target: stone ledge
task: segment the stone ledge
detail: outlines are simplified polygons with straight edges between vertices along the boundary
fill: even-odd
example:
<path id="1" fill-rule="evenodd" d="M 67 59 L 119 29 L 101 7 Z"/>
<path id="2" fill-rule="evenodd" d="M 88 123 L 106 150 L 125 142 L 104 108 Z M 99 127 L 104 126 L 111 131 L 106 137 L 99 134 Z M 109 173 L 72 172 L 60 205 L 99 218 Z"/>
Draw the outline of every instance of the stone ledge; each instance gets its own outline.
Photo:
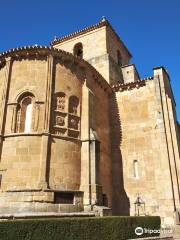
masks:
<path id="1" fill-rule="evenodd" d="M 26 212 L 28 213 L 24 213 L 8 214 L 1 214 L 0 217 L 0 221 L 4 219 L 17 219 L 37 217 L 43 218 L 48 217 L 94 217 L 95 215 L 95 213 L 91 212 L 90 213 L 82 212 L 65 213 L 63 213 L 47 212 L 40 212 L 32 213 Z"/>
<path id="2" fill-rule="evenodd" d="M 143 238 L 139 238 L 137 239 L 144 240 L 173 240 L 174 238 L 169 236 L 167 237 L 153 237 Z M 138 240 L 136 239 L 127 239 L 130 240 Z"/>

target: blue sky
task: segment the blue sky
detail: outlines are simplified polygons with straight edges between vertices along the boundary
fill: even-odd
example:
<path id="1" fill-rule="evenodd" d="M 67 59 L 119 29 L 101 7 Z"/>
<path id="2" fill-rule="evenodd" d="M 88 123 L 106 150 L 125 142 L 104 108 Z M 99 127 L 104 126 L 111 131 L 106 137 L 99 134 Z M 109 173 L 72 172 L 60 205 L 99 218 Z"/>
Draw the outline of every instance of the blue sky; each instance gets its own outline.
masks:
<path id="1" fill-rule="evenodd" d="M 152 67 L 164 65 L 170 75 L 177 106 L 178 119 L 180 120 L 180 96 L 179 92 L 180 86 L 180 24 L 180 0 L 128 0 L 130 1 L 118 0 L 105 1 L 99 0 L 78 0 L 74 1 L 56 0 L 33 0 L 29 1 L 19 0 L 7 0 L 0 3 L 0 52 L 4 51 L 8 49 L 20 46 L 35 44 L 49 45 L 49 43 L 55 36 L 61 36 L 98 22 L 102 16 L 106 16 L 112 25 L 132 54 L 133 58 L 131 62 L 136 64 L 138 70 L 141 77 L 153 76 Z"/>

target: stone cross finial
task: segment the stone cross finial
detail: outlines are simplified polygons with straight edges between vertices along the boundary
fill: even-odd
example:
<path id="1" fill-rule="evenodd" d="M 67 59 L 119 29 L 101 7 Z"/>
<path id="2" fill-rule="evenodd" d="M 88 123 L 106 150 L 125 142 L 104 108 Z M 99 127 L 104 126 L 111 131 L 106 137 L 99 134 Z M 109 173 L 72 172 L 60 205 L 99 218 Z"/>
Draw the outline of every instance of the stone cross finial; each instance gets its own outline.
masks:
<path id="1" fill-rule="evenodd" d="M 101 22 L 103 22 L 107 21 L 106 17 L 104 16 L 102 16 Z"/>
<path id="2" fill-rule="evenodd" d="M 57 40 L 57 36 L 54 36 L 54 40 L 52 41 L 56 41 Z"/>

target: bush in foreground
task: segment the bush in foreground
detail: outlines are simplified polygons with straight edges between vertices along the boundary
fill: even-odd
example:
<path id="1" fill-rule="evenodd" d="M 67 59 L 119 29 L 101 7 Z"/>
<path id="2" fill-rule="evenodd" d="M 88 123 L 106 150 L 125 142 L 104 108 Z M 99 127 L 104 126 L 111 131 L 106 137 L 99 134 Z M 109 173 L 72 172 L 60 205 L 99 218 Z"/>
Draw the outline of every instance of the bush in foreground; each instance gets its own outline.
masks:
<path id="1" fill-rule="evenodd" d="M 160 229 L 160 217 L 151 216 L 146 216 L 144 217 L 91 217 L 59 218 L 40 219 L 22 220 L 11 220 L 3 222 L 0 222 L 0 240 L 65 240 L 97 240 L 101 239 L 104 240 L 125 240 L 133 238 L 140 238 L 135 233 L 136 227 L 140 227 L 148 229 Z M 140 237 L 148 237 L 158 235 L 158 234 L 144 234 Z"/>

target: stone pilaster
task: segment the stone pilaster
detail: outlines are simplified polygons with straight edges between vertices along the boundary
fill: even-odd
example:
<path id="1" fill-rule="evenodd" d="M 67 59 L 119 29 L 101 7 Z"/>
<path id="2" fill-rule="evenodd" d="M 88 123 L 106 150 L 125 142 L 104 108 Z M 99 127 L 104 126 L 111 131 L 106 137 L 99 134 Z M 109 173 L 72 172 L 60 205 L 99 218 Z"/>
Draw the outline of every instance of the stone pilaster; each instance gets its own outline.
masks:
<path id="1" fill-rule="evenodd" d="M 12 116 L 11 127 L 11 133 L 14 133 L 15 131 L 16 125 L 16 121 L 17 107 L 17 103 L 15 103 L 11 105 L 11 111 L 12 115 L 10 116 Z"/>
<path id="2" fill-rule="evenodd" d="M 47 164 L 49 157 L 50 159 L 49 153 L 50 155 L 49 143 L 50 139 L 49 135 L 50 133 L 51 109 L 52 93 L 53 73 L 53 63 L 54 61 L 53 56 L 50 55 L 48 58 L 47 65 L 47 72 L 46 91 L 45 107 L 44 118 L 44 130 L 45 134 L 42 136 L 41 147 L 41 151 L 40 168 L 39 183 L 39 187 L 43 188 L 47 188 L 48 187 L 47 170 Z"/>
<path id="3" fill-rule="evenodd" d="M 98 140 L 95 132 L 91 129 L 90 130 L 90 156 L 91 170 L 90 168 L 91 176 L 91 183 L 90 181 L 91 187 L 91 199 L 92 205 L 98 204 L 99 205 L 103 204 L 102 203 L 102 188 L 99 184 L 99 173 L 100 155 L 100 144 L 99 140 Z"/>
<path id="4" fill-rule="evenodd" d="M 90 101 L 92 96 L 90 91 L 86 85 L 85 83 L 83 87 L 82 101 L 82 105 L 81 128 L 81 138 L 82 142 L 81 155 L 81 190 L 84 191 L 84 205 L 90 207 L 97 204 L 101 204 L 102 200 L 101 198 L 102 196 L 102 189 L 100 185 L 99 184 L 99 172 L 100 150 L 100 143 L 97 138 L 96 134 L 93 130 L 90 125 L 94 122 L 90 117 L 92 118 L 91 110 L 90 108 L 92 107 Z"/>
<path id="5" fill-rule="evenodd" d="M 7 107 L 6 105 L 8 97 L 8 88 L 10 80 L 11 74 L 12 60 L 11 58 L 7 58 L 6 61 L 6 65 L 4 71 L 5 76 L 3 84 L 2 98 L 2 102 L 0 118 L 0 134 L 2 135 L 4 132 L 5 117 L 6 107 Z"/>
<path id="6" fill-rule="evenodd" d="M 172 198 L 175 212 L 178 207 L 179 209 L 179 202 L 180 198 L 179 193 L 179 178 L 178 173 L 180 170 L 180 165 L 178 164 L 179 158 L 179 156 L 177 146 L 177 139 L 174 132 L 173 133 L 174 123 L 174 119 L 172 109 L 172 103 L 173 97 L 171 89 L 169 80 L 167 74 L 164 69 L 160 67 L 161 68 L 155 68 L 154 70 L 154 74 L 156 82 L 159 87 L 161 102 L 163 118 L 164 125 L 165 137 L 167 147 L 167 151 L 169 167 L 170 178 L 171 180 L 172 193 L 168 194 L 172 194 Z"/>
<path id="7" fill-rule="evenodd" d="M 34 109 L 35 113 L 33 127 L 33 131 L 37 132 L 38 130 L 39 119 L 40 105 L 42 103 L 38 102 L 35 102 L 35 106 Z"/>
<path id="8" fill-rule="evenodd" d="M 6 58 L 6 64 L 4 70 L 4 78 L 2 94 L 2 100 L 0 116 L 0 160 L 1 158 L 1 153 L 3 137 L 4 132 L 5 128 L 6 114 L 7 105 L 9 89 L 9 85 L 11 76 L 12 63 L 12 59 L 9 57 L 10 58 Z"/>
<path id="9" fill-rule="evenodd" d="M 81 183 L 80 190 L 84 192 L 84 205 L 87 206 L 91 204 L 91 193 L 90 188 L 91 190 L 90 181 L 90 155 L 89 136 L 89 91 L 86 85 L 87 82 L 85 80 L 82 90 L 82 106 L 81 125 L 81 138 L 82 142 L 81 153 Z"/>

